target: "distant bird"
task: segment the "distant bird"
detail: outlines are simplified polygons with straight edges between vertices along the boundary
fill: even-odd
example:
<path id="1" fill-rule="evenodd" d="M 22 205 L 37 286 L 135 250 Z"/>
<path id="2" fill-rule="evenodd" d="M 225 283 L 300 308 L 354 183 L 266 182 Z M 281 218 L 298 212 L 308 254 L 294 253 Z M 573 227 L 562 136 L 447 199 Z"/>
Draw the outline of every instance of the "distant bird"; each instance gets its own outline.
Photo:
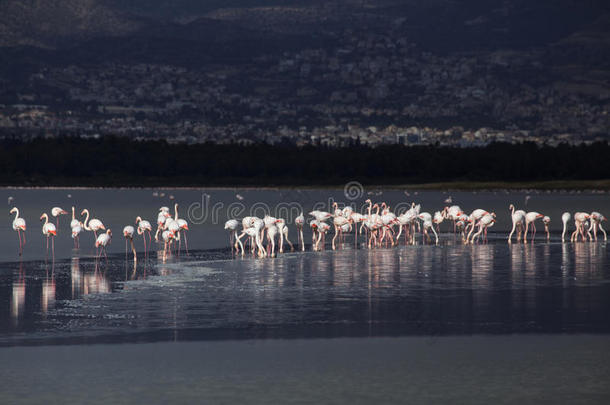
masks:
<path id="1" fill-rule="evenodd" d="M 444 200 L 444 203 L 448 204 L 452 204 L 453 200 L 452 202 L 452 198 L 450 195 L 448 198 Z"/>
<path id="2" fill-rule="evenodd" d="M 14 199 L 14 197 L 13 196 L 9 196 L 8 199 L 7 205 L 10 205 Z"/>
<path id="3" fill-rule="evenodd" d="M 23 246 L 25 245 L 26 241 L 25 239 L 26 223 L 24 219 L 19 217 L 19 208 L 14 207 L 10 210 L 10 214 L 15 213 L 15 217 L 12 223 L 13 230 L 18 231 L 19 243 L 19 255 L 22 255 Z M 21 232 L 23 232 L 23 242 L 21 236 Z"/>
<path id="4" fill-rule="evenodd" d="M 53 207 L 51 211 L 52 216 L 55 217 L 56 217 L 56 224 L 58 228 L 59 226 L 58 224 L 59 220 L 59 216 L 68 214 L 68 212 L 59 207 Z"/>
<path id="5" fill-rule="evenodd" d="M 239 194 L 238 194 L 236 194 L 236 198 L 241 201 L 245 198 L 241 195 Z"/>
<path id="6" fill-rule="evenodd" d="M 49 237 L 53 238 L 52 239 L 52 253 L 54 258 L 54 238 L 57 234 L 56 228 L 54 224 L 50 223 L 49 220 L 47 213 L 43 213 L 40 218 L 40 220 L 45 220 L 45 221 L 42 228 L 42 232 L 45 237 L 46 235 L 47 243 L 47 256 L 48 254 Z"/>

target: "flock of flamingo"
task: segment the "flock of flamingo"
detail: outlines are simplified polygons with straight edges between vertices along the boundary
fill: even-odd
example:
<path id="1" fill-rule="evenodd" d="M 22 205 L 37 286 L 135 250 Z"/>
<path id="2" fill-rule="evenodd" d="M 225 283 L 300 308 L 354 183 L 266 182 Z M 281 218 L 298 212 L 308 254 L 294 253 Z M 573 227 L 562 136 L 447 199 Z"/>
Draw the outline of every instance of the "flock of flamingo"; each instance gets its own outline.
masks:
<path id="1" fill-rule="evenodd" d="M 440 224 L 446 220 L 453 222 L 453 233 L 460 235 L 464 244 L 472 244 L 481 239 L 487 241 L 487 231 L 496 221 L 496 213 L 481 209 L 475 209 L 469 216 L 457 205 L 449 206 L 433 214 L 421 211 L 421 206 L 412 203 L 411 208 L 404 213 L 397 216 L 386 203 L 374 204 L 370 199 L 365 201 L 368 206 L 366 215 L 356 212 L 348 205 L 341 209 L 337 203 L 333 203 L 333 212 L 315 210 L 308 213 L 312 218 L 308 223 L 312 231 L 312 247 L 315 252 L 325 248 L 325 237 L 332 227 L 335 231 L 330 245 L 333 250 L 340 248 L 345 242 L 345 235 L 353 231 L 354 247 L 358 247 L 359 235 L 365 234 L 367 248 L 397 246 L 404 234 L 404 244 L 415 244 L 417 232 L 421 233 L 421 242 L 439 244 L 438 232 Z M 262 257 L 275 257 L 276 237 L 279 237 L 279 253 L 283 253 L 283 243 L 285 238 L 292 251 L 294 247 L 288 238 L 288 228 L 284 219 L 267 216 L 263 218 L 248 216 L 241 220 L 242 231 L 238 233 L 240 222 L 234 218 L 225 222 L 225 227 L 230 233 L 231 245 L 237 254 L 244 254 L 246 250 L 241 240 L 246 236 L 250 246 L 251 253 Z M 550 217 L 536 212 L 527 212 L 517 209 L 511 204 L 509 208 L 512 220 L 512 227 L 507 242 L 512 243 L 516 231 L 516 241 L 527 243 L 528 231 L 531 232 L 531 242 L 535 239 L 536 228 L 535 221 L 541 218 L 545 228 L 547 240 L 550 239 Z M 598 212 L 586 213 L 578 212 L 574 214 L 575 229 L 569 238 L 573 242 L 580 240 L 597 241 L 597 232 L 601 231 L 607 241 L 606 233 L 601 224 L 607 219 Z M 303 232 L 305 218 L 302 212 L 295 220 L 298 233 L 298 242 L 300 250 L 305 251 Z M 562 214 L 563 227 L 562 242 L 564 242 L 569 220 L 573 217 L 568 211 Z M 435 236 L 433 243 L 431 233 Z M 331 221 L 332 225 L 326 222 Z"/>
<path id="2" fill-rule="evenodd" d="M 171 249 L 174 242 L 178 242 L 178 251 L 181 244 L 181 235 L 184 235 L 186 249 L 188 253 L 188 242 L 186 233 L 189 229 L 187 221 L 178 217 L 178 204 L 174 204 L 174 217 L 170 213 L 170 209 L 165 206 L 160 208 L 157 218 L 157 228 L 154 239 L 159 242 L 159 234 L 164 242 L 163 256 L 164 260 Z M 80 248 L 80 234 L 84 231 L 90 231 L 94 233 L 96 253 L 98 259 L 103 253 L 106 258 L 106 246 L 111 242 L 112 234 L 111 229 L 107 229 L 101 220 L 90 217 L 89 209 L 83 209 L 80 215 L 84 220 L 77 219 L 75 215 L 75 207 L 72 207 L 72 219 L 70 223 L 71 233 L 75 248 Z M 138 216 L 135 220 L 136 227 L 128 225 L 123 228 L 123 235 L 125 239 L 127 252 L 127 243 L 130 243 L 134 261 L 138 261 L 134 241 L 136 233 L 143 236 L 145 256 L 152 241 L 151 233 L 153 228 L 150 222 Z M 39 219 L 44 222 L 42 226 L 42 232 L 46 239 L 46 249 L 48 255 L 49 247 L 49 240 L 51 240 L 51 249 L 54 257 L 54 239 L 57 235 L 57 230 L 59 226 L 59 217 L 69 213 L 60 207 L 53 207 L 50 214 L 56 218 L 56 225 L 49 221 L 48 213 L 43 213 Z M 13 229 L 18 232 L 19 242 L 19 255 L 22 255 L 25 242 L 26 221 L 19 216 L 19 209 L 14 206 L 9 213 L 15 215 L 12 225 Z"/>
<path id="3" fill-rule="evenodd" d="M 341 248 L 346 242 L 346 235 L 352 232 L 354 247 L 358 248 L 360 238 L 364 235 L 366 248 L 374 248 L 396 246 L 404 238 L 404 244 L 415 244 L 419 232 L 422 243 L 439 243 L 440 224 L 445 220 L 452 222 L 453 233 L 460 236 L 464 244 L 473 244 L 480 240 L 487 241 L 487 230 L 496 223 L 496 213 L 482 209 L 474 209 L 469 216 L 457 205 L 448 206 L 433 214 L 421 211 L 421 205 L 413 203 L 404 214 L 396 215 L 386 203 L 374 204 L 368 199 L 366 214 L 357 213 L 349 206 L 340 209 L 337 203 L 333 203 L 333 212 L 315 210 L 308 213 L 312 218 L 308 223 L 312 231 L 312 250 L 317 251 L 324 249 L 326 234 L 334 227 L 331 245 L 333 250 Z M 293 251 L 294 246 L 288 237 L 288 227 L 285 219 L 272 217 L 268 215 L 263 218 L 248 216 L 240 220 L 229 219 L 223 227 L 230 232 L 230 244 L 235 253 L 244 255 L 248 246 L 251 253 L 260 257 L 276 257 L 276 239 L 278 239 L 278 253 L 284 253 L 284 239 Z M 168 207 L 161 207 L 157 215 L 157 227 L 154 238 L 159 242 L 159 235 L 164 244 L 163 259 L 172 251 L 172 244 L 179 253 L 181 247 L 181 240 L 184 236 L 187 253 L 188 245 L 186 233 L 189 229 L 187 221 L 178 217 L 178 204 L 175 204 L 173 217 Z M 99 219 L 91 218 L 88 210 L 84 208 L 80 214 L 83 221 L 75 217 L 75 208 L 72 206 L 71 234 L 76 248 L 80 246 L 79 236 L 84 231 L 91 231 L 95 236 L 96 257 L 106 256 L 106 247 L 111 241 L 112 233 Z M 534 211 L 530 212 L 518 210 L 511 204 L 509 208 L 512 221 L 512 228 L 508 236 L 508 243 L 512 243 L 514 234 L 516 241 L 527 243 L 529 231 L 533 243 L 536 233 L 536 220 L 541 219 L 545 229 L 547 241 L 550 239 L 549 225 L 550 217 Z M 599 212 L 577 212 L 573 214 L 575 229 L 570 236 L 570 242 L 597 240 L 598 231 L 603 233 L 604 241 L 608 239 L 601 223 L 607 219 Z M 127 252 L 129 242 L 135 262 L 137 257 L 134 241 L 135 234 L 143 236 L 145 256 L 152 242 L 152 224 L 138 216 L 135 220 L 135 227 L 129 224 L 123 228 Z M 46 239 L 48 255 L 50 238 L 52 253 L 54 257 L 54 242 L 59 226 L 59 217 L 69 213 L 59 207 L 53 207 L 50 214 L 56 218 L 56 224 L 50 222 L 47 213 L 41 214 L 42 232 Z M 9 213 L 15 215 L 12 225 L 19 238 L 19 256 L 25 244 L 26 221 L 19 216 L 19 208 L 13 207 Z M 298 249 L 305 251 L 303 231 L 305 218 L 302 212 L 294 221 L 298 234 Z M 564 212 L 561 218 L 563 225 L 561 240 L 565 242 L 568 223 L 573 216 L 568 212 Z"/>

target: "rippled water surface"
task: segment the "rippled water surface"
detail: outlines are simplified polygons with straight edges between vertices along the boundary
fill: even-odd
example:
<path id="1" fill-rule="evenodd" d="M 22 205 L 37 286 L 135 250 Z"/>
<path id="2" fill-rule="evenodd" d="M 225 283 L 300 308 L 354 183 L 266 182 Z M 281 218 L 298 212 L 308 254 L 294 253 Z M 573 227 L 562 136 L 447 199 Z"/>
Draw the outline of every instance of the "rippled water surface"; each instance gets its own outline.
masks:
<path id="1" fill-rule="evenodd" d="M 487 244 L 465 246 L 450 233 L 445 222 L 440 246 L 420 245 L 377 250 L 354 249 L 351 245 L 340 251 L 286 253 L 274 259 L 234 258 L 226 246 L 228 238 L 222 227 L 227 211 L 220 212 L 221 222 L 191 223 L 189 254 L 172 255 L 164 264 L 154 251 L 145 259 L 140 240 L 136 240 L 140 258 L 137 264 L 125 257 L 123 239 L 117 231 L 108 259 L 94 259 L 91 234 L 84 235 L 81 249 L 76 250 L 61 223 L 55 259 L 45 258 L 43 240 L 35 214 L 42 205 L 70 204 L 62 199 L 69 193 L 92 205 L 109 227 L 119 230 L 139 213 L 153 219 L 158 206 L 170 204 L 146 190 L 2 190 L 14 197 L 14 204 L 22 207 L 29 225 L 25 257 L 19 260 L 15 252 L 17 238 L 10 227 L 10 216 L 0 231 L 4 240 L 0 268 L 0 345 L 55 343 L 135 342 L 167 340 L 211 340 L 280 337 L 326 337 L 540 333 L 610 333 L 610 272 L 607 243 L 561 243 L 558 232 L 562 210 L 604 210 L 609 201 L 608 195 L 555 193 L 530 196 L 529 206 L 553 216 L 553 233 L 550 243 L 540 238 L 533 244 L 507 244 L 504 237 L 509 221 L 506 206 L 510 202 L 522 202 L 525 194 L 487 193 L 463 193 L 453 196 L 467 212 L 479 206 L 498 211 L 498 222 Z M 341 197 L 341 191 L 279 191 L 241 192 L 246 202 L 266 201 L 270 204 L 283 200 L 281 194 L 300 195 L 306 208 L 327 194 Z M 409 197 L 397 190 L 375 197 L 397 204 L 399 200 L 423 200 L 424 210 L 437 210 L 448 195 L 431 192 Z M 174 191 L 175 199 L 188 207 L 200 197 L 201 191 Z M 235 202 L 235 190 L 207 190 L 220 201 Z"/>

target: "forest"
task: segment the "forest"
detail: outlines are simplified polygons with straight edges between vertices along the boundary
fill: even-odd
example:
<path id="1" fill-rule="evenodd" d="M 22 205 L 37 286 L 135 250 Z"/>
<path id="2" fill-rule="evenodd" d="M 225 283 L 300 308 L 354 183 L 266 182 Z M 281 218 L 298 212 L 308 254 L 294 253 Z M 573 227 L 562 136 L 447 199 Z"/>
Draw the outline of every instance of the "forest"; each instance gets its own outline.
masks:
<path id="1" fill-rule="evenodd" d="M 532 143 L 514 144 L 496 143 L 481 147 L 461 148 L 437 146 L 417 146 L 387 145 L 374 148 L 359 146 L 339 148 L 321 147 L 274 146 L 263 144 L 246 146 L 234 144 L 177 144 L 164 141 L 137 141 L 122 137 L 105 137 L 97 139 L 86 139 L 75 137 L 37 138 L 27 141 L 12 139 L 0 140 L 0 184 L 6 186 L 208 186 L 234 185 L 245 186 L 338 185 L 351 180 L 381 185 L 418 184 L 436 182 L 528 182 L 558 180 L 572 181 L 610 179 L 610 143 L 604 142 L 575 146 L 564 144 L 554 147 Z"/>

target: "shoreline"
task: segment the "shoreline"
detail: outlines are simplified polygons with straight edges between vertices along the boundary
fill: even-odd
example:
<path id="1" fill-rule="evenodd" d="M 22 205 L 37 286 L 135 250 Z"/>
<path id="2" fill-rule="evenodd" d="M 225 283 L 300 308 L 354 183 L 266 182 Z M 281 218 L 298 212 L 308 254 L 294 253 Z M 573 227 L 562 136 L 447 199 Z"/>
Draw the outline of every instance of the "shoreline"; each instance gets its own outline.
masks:
<path id="1" fill-rule="evenodd" d="M 558 180 L 523 182 L 487 181 L 458 181 L 400 184 L 391 184 L 369 183 L 365 181 L 361 183 L 365 190 L 370 189 L 428 191 L 492 191 L 505 190 L 518 191 L 539 190 L 560 191 L 564 190 L 585 191 L 610 191 L 610 178 L 601 180 Z M 20 186 L 9 184 L 0 184 L 0 189 L 9 190 L 83 190 L 106 189 L 131 190 L 207 190 L 269 190 L 292 189 L 318 190 L 341 189 L 345 187 L 345 183 L 329 184 L 301 184 L 289 185 L 281 183 L 264 186 L 254 186 L 244 183 L 212 185 L 189 185 L 181 186 L 147 183 L 147 180 L 143 180 L 144 185 L 139 186 L 129 185 L 107 185 L 93 186 L 71 185 L 53 185 L 49 186 L 37 185 Z"/>

